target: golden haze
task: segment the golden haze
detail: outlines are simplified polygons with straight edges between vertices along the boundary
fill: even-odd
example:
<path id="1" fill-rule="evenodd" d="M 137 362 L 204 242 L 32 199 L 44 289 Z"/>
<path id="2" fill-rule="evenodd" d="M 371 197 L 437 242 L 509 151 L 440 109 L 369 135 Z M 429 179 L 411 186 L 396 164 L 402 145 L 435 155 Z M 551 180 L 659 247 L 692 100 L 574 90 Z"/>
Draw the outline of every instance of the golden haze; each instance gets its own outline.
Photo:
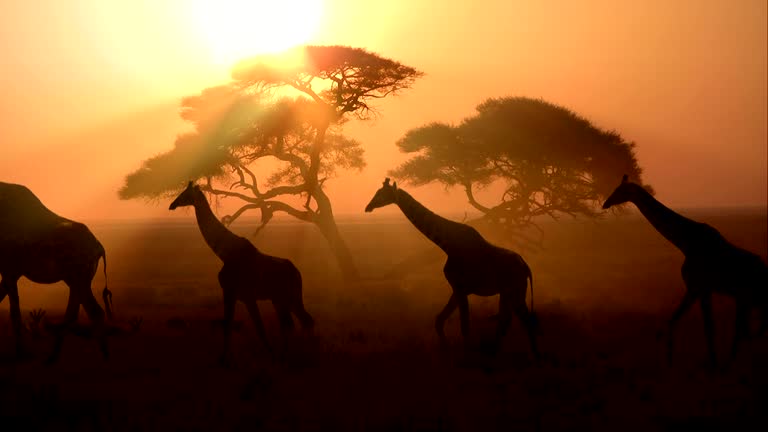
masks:
<path id="1" fill-rule="evenodd" d="M 329 182 L 337 214 L 362 214 L 362 208 L 387 171 L 404 159 L 393 144 L 406 130 L 431 121 L 455 122 L 472 113 L 475 105 L 489 97 L 516 95 L 539 97 L 575 110 L 604 129 L 614 129 L 638 144 L 639 161 L 660 199 L 673 207 L 736 205 L 766 205 L 767 116 L 766 2 L 668 1 L 622 2 L 603 1 L 534 3 L 525 1 L 390 1 L 384 7 L 367 2 L 319 0 L 318 22 L 301 24 L 294 34 L 310 43 L 359 46 L 423 70 L 427 75 L 410 91 L 380 104 L 382 116 L 371 123 L 349 123 L 347 132 L 364 143 L 369 166 L 352 181 Z M 4 2 L 0 16 L 0 42 L 4 48 L 0 106 L 0 180 L 27 184 L 51 209 L 67 217 L 85 219 L 152 217 L 173 217 L 166 204 L 150 205 L 140 201 L 118 201 L 116 193 L 125 175 L 147 158 L 170 148 L 176 135 L 188 128 L 178 117 L 178 99 L 228 79 L 227 57 L 248 51 L 248 44 L 218 52 L 210 31 L 200 24 L 200 10 L 181 0 L 120 2 L 43 0 Z M 459 212 L 469 208 L 460 192 L 446 193 L 437 185 L 411 191 L 437 212 Z M 252 22 L 263 20 L 284 29 L 296 25 L 267 15 L 264 9 Z M 267 45 L 253 45 L 256 50 L 268 50 Z"/>

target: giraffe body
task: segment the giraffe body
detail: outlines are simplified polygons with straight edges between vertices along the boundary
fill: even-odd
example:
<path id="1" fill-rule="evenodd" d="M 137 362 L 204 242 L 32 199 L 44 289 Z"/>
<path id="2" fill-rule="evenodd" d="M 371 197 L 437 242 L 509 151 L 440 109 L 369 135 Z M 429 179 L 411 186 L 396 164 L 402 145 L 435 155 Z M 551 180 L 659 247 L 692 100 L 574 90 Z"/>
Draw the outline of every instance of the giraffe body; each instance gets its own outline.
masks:
<path id="1" fill-rule="evenodd" d="M 222 363 L 228 363 L 231 355 L 230 348 L 231 331 L 236 302 L 240 301 L 244 303 L 260 337 L 267 348 L 270 348 L 257 304 L 257 300 L 271 300 L 276 310 L 283 336 L 295 329 L 292 314 L 298 318 L 303 328 L 310 329 L 314 326 L 314 320 L 304 308 L 302 294 L 302 279 L 299 271 L 290 260 L 265 254 L 261 252 L 248 240 L 231 232 L 216 218 L 199 186 L 189 182 L 188 186 L 173 202 L 168 209 L 172 210 L 180 206 L 193 206 L 199 228 L 206 242 L 213 251 L 224 263 L 217 277 L 222 290 L 224 305 L 224 347 L 221 357 Z"/>
<path id="2" fill-rule="evenodd" d="M 681 272 L 684 279 L 695 285 L 706 285 L 711 287 L 712 292 L 743 300 L 758 307 L 765 302 L 768 291 L 768 282 L 765 264 L 758 255 L 736 246 L 730 243 L 721 236 L 714 244 L 712 250 L 701 253 L 687 253 Z"/>
<path id="3" fill-rule="evenodd" d="M 71 288 L 63 323 L 58 328 L 65 330 L 75 325 L 81 304 L 97 329 L 97 336 L 104 358 L 108 357 L 104 311 L 91 293 L 91 282 L 96 273 L 100 259 L 104 258 L 104 272 L 106 278 L 106 254 L 102 245 L 85 225 L 59 216 L 50 210 L 25 186 L 0 182 L 0 278 L 0 302 L 8 295 L 11 303 L 11 321 L 16 341 L 17 352 L 24 351 L 20 333 L 21 323 L 17 281 L 22 277 L 41 284 L 50 284 L 63 281 Z M 63 340 L 63 331 L 57 334 L 53 353 L 47 361 L 52 362 L 58 359 Z M 112 319 L 110 305 L 111 293 L 105 286 L 103 293 L 108 318 Z"/>
<path id="4" fill-rule="evenodd" d="M 749 335 L 749 324 L 750 312 L 757 307 L 761 313 L 760 334 L 764 334 L 768 327 L 768 267 L 760 256 L 730 243 L 713 227 L 707 224 L 694 221 L 676 213 L 658 201 L 640 185 L 628 181 L 625 175 L 621 183 L 605 202 L 602 208 L 607 208 L 627 202 L 633 203 L 660 234 L 681 250 L 685 257 L 681 272 L 686 288 L 686 293 L 668 323 L 668 361 L 672 360 L 673 334 L 678 320 L 699 300 L 702 312 L 709 359 L 712 366 L 717 364 L 714 343 L 714 328 L 711 297 L 714 292 L 734 298 L 736 305 L 736 322 L 731 351 L 731 360 L 735 357 L 740 341 Z"/>
<path id="5" fill-rule="evenodd" d="M 447 304 L 436 318 L 435 327 L 441 342 L 445 345 L 444 323 L 455 309 L 459 309 L 462 335 L 466 345 L 469 335 L 468 295 L 486 296 L 499 295 L 499 320 L 497 328 L 497 345 L 508 330 L 513 314 L 517 315 L 527 332 L 532 352 L 538 360 L 538 354 L 534 329 L 534 318 L 533 311 L 528 309 L 526 302 L 527 287 L 529 280 L 533 294 L 533 280 L 530 268 L 520 255 L 512 251 L 493 245 L 485 240 L 475 228 L 440 217 L 416 201 L 411 195 L 397 187 L 396 183 L 390 185 L 388 177 L 366 207 L 366 212 L 372 211 L 376 208 L 395 203 L 415 227 L 444 251 L 448 256 L 444 269 L 444 274 L 452 289 L 452 294 Z"/>
<path id="6" fill-rule="evenodd" d="M 468 295 L 472 294 L 486 297 L 509 291 L 511 295 L 521 296 L 524 303 L 527 289 L 528 280 L 532 277 L 528 266 L 520 255 L 512 251 L 485 242 L 471 249 L 466 253 L 449 255 L 444 268 L 444 275 L 456 292 L 463 295 Z M 510 282 L 524 285 L 522 290 L 510 288 Z M 527 275 L 523 278 L 512 278 L 512 275 Z"/>

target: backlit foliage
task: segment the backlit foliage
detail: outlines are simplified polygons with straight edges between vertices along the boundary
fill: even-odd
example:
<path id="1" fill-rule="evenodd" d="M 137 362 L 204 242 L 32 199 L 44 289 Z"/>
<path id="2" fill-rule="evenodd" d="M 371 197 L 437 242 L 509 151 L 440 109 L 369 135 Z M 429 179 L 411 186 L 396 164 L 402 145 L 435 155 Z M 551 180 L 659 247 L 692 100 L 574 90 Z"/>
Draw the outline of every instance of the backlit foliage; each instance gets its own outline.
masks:
<path id="1" fill-rule="evenodd" d="M 557 218 L 563 214 L 597 216 L 600 201 L 610 193 L 624 173 L 639 183 L 642 171 L 637 162 L 634 150 L 635 144 L 625 141 L 617 132 L 601 130 L 569 110 L 544 101 L 522 97 L 488 99 L 477 107 L 477 113 L 456 125 L 433 123 L 408 131 L 397 143 L 400 150 L 413 156 L 390 174 L 419 186 L 435 181 L 450 187 L 462 187 L 470 204 L 484 214 L 484 220 L 508 229 L 511 233 L 535 224 L 535 218 L 542 216 Z M 479 203 L 474 192 L 495 182 L 503 182 L 504 187 L 497 202 L 488 204 Z"/>
<path id="2" fill-rule="evenodd" d="M 239 63 L 233 69 L 231 83 L 204 90 L 201 94 L 183 99 L 181 117 L 194 125 L 194 131 L 178 137 L 172 150 L 145 161 L 140 169 L 128 175 L 119 196 L 124 199 L 140 197 L 155 198 L 173 195 L 183 188 L 189 180 L 204 179 L 203 189 L 211 194 L 240 199 L 244 203 L 236 212 L 223 218 L 224 223 L 230 223 L 247 211 L 260 209 L 262 227 L 271 220 L 274 213 L 283 212 L 318 226 L 339 259 L 345 274 L 355 273 L 348 250 L 338 234 L 330 200 L 323 187 L 324 182 L 342 170 L 361 170 L 365 164 L 361 144 L 340 134 L 342 125 L 351 118 L 366 119 L 376 113 L 375 101 L 410 87 L 422 73 L 413 68 L 362 49 L 339 46 L 308 46 L 276 55 L 262 55 Z M 262 161 L 271 160 L 275 168 L 266 173 Z"/>

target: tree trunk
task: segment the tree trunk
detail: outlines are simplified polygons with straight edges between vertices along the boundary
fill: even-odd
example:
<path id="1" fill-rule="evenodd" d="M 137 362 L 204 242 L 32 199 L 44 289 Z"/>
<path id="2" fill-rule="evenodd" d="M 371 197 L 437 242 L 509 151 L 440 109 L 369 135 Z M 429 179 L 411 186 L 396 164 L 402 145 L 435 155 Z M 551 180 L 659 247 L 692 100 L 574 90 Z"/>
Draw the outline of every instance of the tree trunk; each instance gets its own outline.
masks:
<path id="1" fill-rule="evenodd" d="M 328 243 L 331 250 L 335 257 L 345 281 L 351 282 L 359 279 L 359 274 L 350 250 L 341 236 L 335 221 L 333 218 L 328 219 L 322 218 L 316 224 Z"/>
<path id="2" fill-rule="evenodd" d="M 352 254 L 339 232 L 333 214 L 330 200 L 323 190 L 318 187 L 313 195 L 318 205 L 318 212 L 315 223 L 326 240 L 335 257 L 343 276 L 344 280 L 348 282 L 359 280 L 359 274 L 354 261 Z"/>

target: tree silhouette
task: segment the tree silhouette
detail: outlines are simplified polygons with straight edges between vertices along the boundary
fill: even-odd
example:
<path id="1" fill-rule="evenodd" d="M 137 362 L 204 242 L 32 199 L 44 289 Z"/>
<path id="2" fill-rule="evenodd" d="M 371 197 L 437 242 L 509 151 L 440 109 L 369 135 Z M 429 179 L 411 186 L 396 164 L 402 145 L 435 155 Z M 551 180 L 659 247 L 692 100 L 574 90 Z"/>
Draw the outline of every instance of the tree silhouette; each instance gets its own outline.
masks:
<path id="1" fill-rule="evenodd" d="M 140 169 L 128 175 L 119 195 L 123 199 L 140 197 L 154 198 L 176 194 L 191 179 L 204 179 L 203 189 L 213 195 L 240 199 L 244 203 L 236 212 L 221 219 L 226 224 L 230 224 L 246 211 L 259 209 L 261 213 L 261 230 L 278 211 L 316 225 L 334 253 L 345 278 L 354 280 L 358 275 L 349 250 L 338 232 L 330 199 L 323 187 L 324 182 L 338 173 L 339 169 L 362 169 L 365 164 L 361 144 L 340 134 L 342 125 L 351 118 L 366 120 L 376 113 L 375 101 L 408 88 L 422 75 L 420 71 L 362 49 L 340 46 L 306 46 L 277 55 L 262 55 L 239 63 L 232 70 L 232 83 L 207 89 L 199 95 L 183 99 L 181 116 L 194 125 L 194 131 L 178 137 L 171 151 L 146 160 Z M 267 159 L 273 160 L 274 169 L 264 176 Z"/>
<path id="2" fill-rule="evenodd" d="M 562 214 L 595 217 L 598 213 L 600 200 L 610 194 L 623 173 L 638 182 L 641 174 L 634 152 L 635 143 L 626 142 L 617 132 L 600 130 L 568 109 L 540 100 L 522 97 L 488 99 L 477 107 L 477 114 L 464 120 L 457 126 L 440 123 L 432 123 L 409 131 L 396 143 L 402 152 L 415 155 L 392 172 L 392 176 L 404 179 L 417 186 L 436 181 L 448 187 L 463 187 L 470 204 L 484 214 L 482 220 L 505 229 L 508 234 L 520 237 L 524 228 L 535 226 L 535 217 L 548 216 L 557 220 Z M 475 191 L 500 180 L 505 184 L 499 203 L 482 205 L 475 197 Z"/>

